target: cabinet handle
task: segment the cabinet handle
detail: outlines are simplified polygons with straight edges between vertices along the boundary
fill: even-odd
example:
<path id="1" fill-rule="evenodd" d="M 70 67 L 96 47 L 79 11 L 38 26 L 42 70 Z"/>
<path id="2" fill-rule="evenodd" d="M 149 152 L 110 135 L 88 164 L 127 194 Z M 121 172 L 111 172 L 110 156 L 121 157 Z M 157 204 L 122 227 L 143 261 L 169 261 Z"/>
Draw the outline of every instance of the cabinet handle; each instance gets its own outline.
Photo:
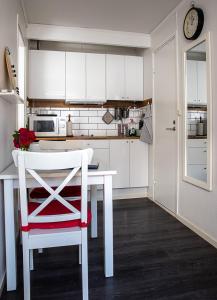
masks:
<path id="1" fill-rule="evenodd" d="M 125 142 L 128 143 L 128 141 Z"/>
<path id="2" fill-rule="evenodd" d="M 133 141 L 130 142 L 133 143 Z"/>
<path id="3" fill-rule="evenodd" d="M 206 150 L 202 151 L 205 153 L 208 151 Z"/>

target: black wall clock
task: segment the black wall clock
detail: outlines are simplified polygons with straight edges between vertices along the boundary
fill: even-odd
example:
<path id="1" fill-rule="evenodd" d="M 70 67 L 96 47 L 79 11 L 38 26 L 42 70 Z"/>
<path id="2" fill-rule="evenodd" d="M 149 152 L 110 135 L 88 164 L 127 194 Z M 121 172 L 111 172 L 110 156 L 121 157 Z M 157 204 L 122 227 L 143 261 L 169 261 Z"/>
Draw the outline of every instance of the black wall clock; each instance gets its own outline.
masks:
<path id="1" fill-rule="evenodd" d="M 194 40 L 198 38 L 203 28 L 204 22 L 204 14 L 202 9 L 192 6 L 192 8 L 186 14 L 183 26 L 183 30 L 185 38 L 189 40 Z"/>

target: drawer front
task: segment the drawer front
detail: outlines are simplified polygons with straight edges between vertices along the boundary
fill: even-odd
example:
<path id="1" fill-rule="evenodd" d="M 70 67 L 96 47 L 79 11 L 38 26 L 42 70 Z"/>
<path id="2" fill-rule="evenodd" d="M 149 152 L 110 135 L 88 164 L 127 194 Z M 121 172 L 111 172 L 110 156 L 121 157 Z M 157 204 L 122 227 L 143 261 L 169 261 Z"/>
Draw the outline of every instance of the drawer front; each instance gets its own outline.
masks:
<path id="1" fill-rule="evenodd" d="M 207 170 L 206 165 L 188 165 L 187 168 L 187 175 L 194 178 L 202 181 L 207 182 Z"/>
<path id="2" fill-rule="evenodd" d="M 188 147 L 192 147 L 196 148 L 199 147 L 197 148 L 207 147 L 207 139 L 188 139 L 187 144 Z"/>
<path id="3" fill-rule="evenodd" d="M 107 140 L 84 140 L 86 141 L 82 141 L 84 146 L 84 147 L 96 149 L 109 149 L 109 141 Z"/>
<path id="4" fill-rule="evenodd" d="M 190 164 L 201 164 L 199 165 L 207 164 L 207 152 L 206 148 L 190 148 L 189 146 L 187 156 L 187 163 Z"/>

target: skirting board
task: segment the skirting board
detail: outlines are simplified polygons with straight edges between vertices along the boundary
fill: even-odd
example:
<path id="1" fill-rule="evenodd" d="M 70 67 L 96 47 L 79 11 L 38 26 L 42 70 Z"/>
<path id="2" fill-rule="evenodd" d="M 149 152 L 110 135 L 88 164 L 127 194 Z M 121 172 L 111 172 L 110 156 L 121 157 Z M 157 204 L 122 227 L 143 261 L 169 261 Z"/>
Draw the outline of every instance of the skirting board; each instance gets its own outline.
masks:
<path id="1" fill-rule="evenodd" d="M 147 197 L 147 188 L 145 187 L 143 188 L 135 188 L 117 189 L 113 189 L 113 200 L 127 199 L 142 198 Z M 98 199 L 100 202 L 103 198 L 103 192 L 102 190 L 98 190 Z"/>
<path id="2" fill-rule="evenodd" d="M 149 199 L 159 206 L 167 212 L 174 217 L 184 225 L 187 227 L 206 241 L 210 244 L 217 249 L 217 240 L 212 237 L 204 231 L 198 227 L 190 221 L 184 217 L 180 215 L 178 215 L 172 212 L 162 205 L 156 201 L 152 200 L 154 199 L 150 197 L 147 198 Z"/>
<path id="3" fill-rule="evenodd" d="M 4 272 L 4 273 L 1 280 L 0 285 L 0 298 L 1 298 L 5 284 L 6 280 L 6 272 Z"/>

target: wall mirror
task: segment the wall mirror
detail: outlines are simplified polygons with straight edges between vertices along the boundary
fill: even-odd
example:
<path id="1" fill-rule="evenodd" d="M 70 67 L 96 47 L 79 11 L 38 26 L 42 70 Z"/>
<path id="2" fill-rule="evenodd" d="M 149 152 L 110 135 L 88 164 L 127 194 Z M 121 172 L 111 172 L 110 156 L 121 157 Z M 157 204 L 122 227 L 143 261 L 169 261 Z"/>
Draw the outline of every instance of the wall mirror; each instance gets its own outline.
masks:
<path id="1" fill-rule="evenodd" d="M 184 83 L 185 94 L 184 117 L 184 180 L 199 187 L 209 190 L 213 189 L 212 188 L 212 123 L 211 115 L 212 110 L 211 87 L 211 75 L 210 36 L 207 34 L 188 45 L 184 52 Z"/>

